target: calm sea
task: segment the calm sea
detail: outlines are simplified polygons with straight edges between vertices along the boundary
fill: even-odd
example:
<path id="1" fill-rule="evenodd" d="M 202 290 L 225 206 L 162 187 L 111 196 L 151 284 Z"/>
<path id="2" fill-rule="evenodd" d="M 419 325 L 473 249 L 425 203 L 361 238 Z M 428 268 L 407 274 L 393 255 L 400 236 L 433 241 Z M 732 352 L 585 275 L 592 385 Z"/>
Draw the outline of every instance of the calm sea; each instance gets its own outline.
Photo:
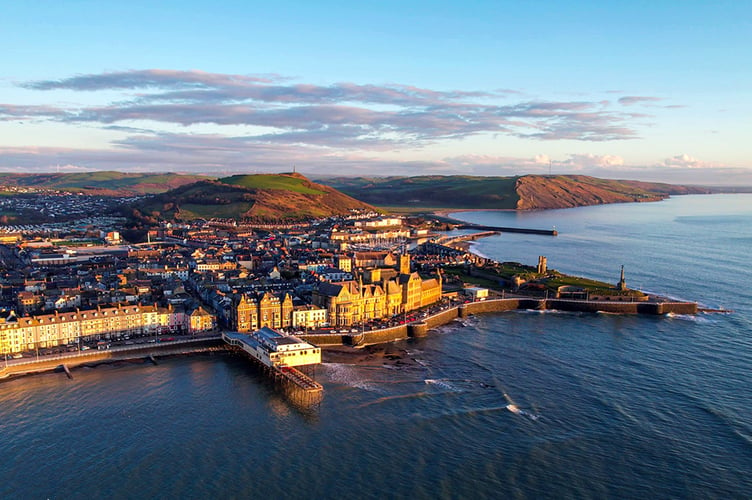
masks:
<path id="1" fill-rule="evenodd" d="M 559 230 L 559 237 L 504 234 L 479 241 L 475 249 L 493 259 L 535 264 L 539 255 L 547 255 L 550 268 L 616 283 L 623 264 L 629 286 L 736 311 L 732 314 L 662 317 L 526 312 L 479 316 L 440 328 L 427 338 L 395 344 L 405 363 L 386 367 L 325 364 L 315 374 L 325 386 L 325 400 L 316 411 L 298 411 L 239 358 L 219 354 L 163 360 L 159 365 L 126 363 L 75 370 L 71 381 L 61 374 L 47 374 L 0 383 L 0 498 L 502 498 L 749 498 L 752 493 L 752 291 L 749 261 L 752 244 L 752 195 L 716 195 L 677 197 L 660 203 L 612 205 L 536 213 L 476 212 L 459 214 L 466 220 L 490 224 Z M 517 415 L 505 408 L 510 399 L 523 411 Z"/>

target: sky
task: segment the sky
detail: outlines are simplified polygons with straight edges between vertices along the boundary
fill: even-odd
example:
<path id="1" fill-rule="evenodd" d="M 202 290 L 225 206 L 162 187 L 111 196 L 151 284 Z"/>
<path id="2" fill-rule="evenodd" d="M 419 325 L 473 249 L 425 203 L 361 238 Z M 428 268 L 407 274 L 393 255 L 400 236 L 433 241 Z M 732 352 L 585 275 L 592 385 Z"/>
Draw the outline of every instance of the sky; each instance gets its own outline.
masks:
<path id="1" fill-rule="evenodd" d="M 689 184 L 752 185 L 752 2 L 746 1 L 489 1 L 241 1 L 3 1 L 0 18 L 0 172 L 69 172 L 103 170 L 201 173 L 211 175 L 296 171 L 312 176 L 576 174 Z"/>

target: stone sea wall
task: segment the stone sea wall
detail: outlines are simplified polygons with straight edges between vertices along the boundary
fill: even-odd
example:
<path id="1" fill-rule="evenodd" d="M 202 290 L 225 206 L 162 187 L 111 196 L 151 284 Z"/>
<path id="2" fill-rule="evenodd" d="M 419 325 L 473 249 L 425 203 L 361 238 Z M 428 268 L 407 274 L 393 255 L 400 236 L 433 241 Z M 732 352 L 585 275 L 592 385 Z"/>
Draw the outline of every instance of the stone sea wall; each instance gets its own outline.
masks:
<path id="1" fill-rule="evenodd" d="M 310 335 L 301 337 L 317 345 L 344 345 L 361 346 L 391 342 L 412 337 L 422 337 L 427 335 L 429 330 L 448 323 L 457 318 L 464 318 L 476 314 L 495 313 L 516 310 L 544 310 L 548 309 L 577 312 L 587 312 L 591 313 L 604 312 L 618 314 L 648 314 L 652 315 L 673 314 L 695 314 L 699 311 L 697 304 L 692 302 L 631 302 L 591 301 L 533 298 L 505 298 L 507 299 L 488 300 L 463 304 L 441 312 L 419 321 L 389 328 L 354 334 L 332 335 Z"/>

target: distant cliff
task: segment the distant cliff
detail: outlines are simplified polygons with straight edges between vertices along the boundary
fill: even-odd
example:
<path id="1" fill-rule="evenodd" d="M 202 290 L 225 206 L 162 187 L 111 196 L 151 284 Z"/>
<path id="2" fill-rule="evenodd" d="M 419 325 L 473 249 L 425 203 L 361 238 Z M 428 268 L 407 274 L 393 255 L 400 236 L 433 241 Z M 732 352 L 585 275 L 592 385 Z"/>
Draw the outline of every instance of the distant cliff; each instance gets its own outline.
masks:
<path id="1" fill-rule="evenodd" d="M 322 181 L 364 202 L 383 207 L 475 209 L 511 209 L 524 210 L 566 208 L 613 203 L 659 201 L 671 195 L 686 194 L 701 194 L 711 192 L 706 188 L 634 181 L 602 179 L 586 176 L 561 176 L 528 175 L 516 177 L 435 176 L 371 178 L 339 178 Z"/>

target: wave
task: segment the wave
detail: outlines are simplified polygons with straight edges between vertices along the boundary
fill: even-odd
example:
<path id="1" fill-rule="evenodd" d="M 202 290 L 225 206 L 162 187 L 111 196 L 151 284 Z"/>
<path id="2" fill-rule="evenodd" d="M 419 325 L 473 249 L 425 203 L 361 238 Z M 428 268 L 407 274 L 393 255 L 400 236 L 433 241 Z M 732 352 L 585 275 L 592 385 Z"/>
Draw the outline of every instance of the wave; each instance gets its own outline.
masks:
<path id="1" fill-rule="evenodd" d="M 691 322 L 701 324 L 711 324 L 716 322 L 712 318 L 706 315 L 692 315 L 684 314 L 668 313 L 663 316 L 673 320 L 678 320 Z"/>

